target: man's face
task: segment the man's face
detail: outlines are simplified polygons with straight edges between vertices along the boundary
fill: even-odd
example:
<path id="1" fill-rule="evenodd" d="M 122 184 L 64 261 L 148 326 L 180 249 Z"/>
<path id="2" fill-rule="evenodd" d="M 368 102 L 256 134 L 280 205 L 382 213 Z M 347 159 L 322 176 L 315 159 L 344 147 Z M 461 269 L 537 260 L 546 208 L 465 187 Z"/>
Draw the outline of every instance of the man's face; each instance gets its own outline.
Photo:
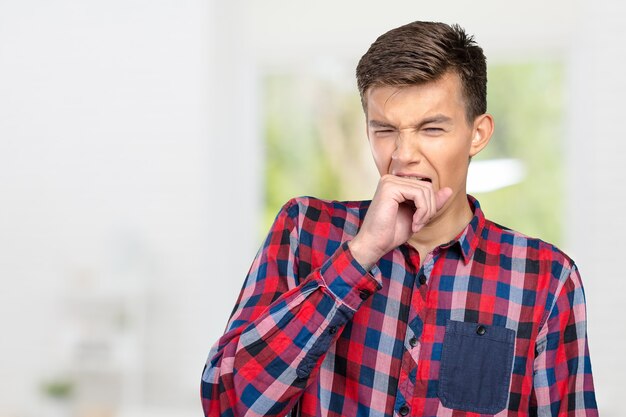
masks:
<path id="1" fill-rule="evenodd" d="M 480 117 L 473 123 L 467 122 L 465 105 L 462 93 L 460 80 L 456 74 L 448 73 L 439 79 L 422 85 L 403 87 L 395 87 L 383 86 L 370 88 L 367 92 L 367 130 L 373 156 L 378 170 L 381 176 L 387 174 L 422 178 L 432 182 L 435 191 L 449 186 L 453 191 L 453 196 L 462 195 L 464 200 L 469 158 L 480 151 L 487 144 L 475 138 L 481 134 L 476 128 Z"/>

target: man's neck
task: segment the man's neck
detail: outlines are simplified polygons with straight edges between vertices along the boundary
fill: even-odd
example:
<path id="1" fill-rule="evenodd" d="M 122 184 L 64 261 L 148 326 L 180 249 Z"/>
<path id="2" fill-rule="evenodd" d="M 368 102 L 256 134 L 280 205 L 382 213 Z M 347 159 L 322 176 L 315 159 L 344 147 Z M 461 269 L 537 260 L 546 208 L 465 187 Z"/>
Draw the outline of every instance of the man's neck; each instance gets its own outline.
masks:
<path id="1" fill-rule="evenodd" d="M 421 230 L 410 238 L 407 243 L 414 247 L 419 252 L 420 258 L 420 264 L 423 264 L 425 257 L 429 253 L 435 248 L 452 240 L 466 227 L 473 217 L 473 213 L 468 202 L 466 192 L 458 193 L 458 194 L 447 208 L 438 216 L 432 220 Z"/>

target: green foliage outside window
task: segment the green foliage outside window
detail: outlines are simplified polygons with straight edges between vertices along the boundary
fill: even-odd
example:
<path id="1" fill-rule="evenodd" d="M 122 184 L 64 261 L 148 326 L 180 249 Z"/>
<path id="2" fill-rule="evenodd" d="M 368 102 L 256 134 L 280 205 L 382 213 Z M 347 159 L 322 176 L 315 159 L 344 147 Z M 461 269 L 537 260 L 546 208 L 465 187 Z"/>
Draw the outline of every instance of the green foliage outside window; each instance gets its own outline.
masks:
<path id="1" fill-rule="evenodd" d="M 493 114 L 496 121 L 496 131 L 489 145 L 475 160 L 506 157 L 519 159 L 526 165 L 527 177 L 520 183 L 488 193 L 476 194 L 486 215 L 492 220 L 528 235 L 538 237 L 558 245 L 562 240 L 564 187 L 563 178 L 564 141 L 563 122 L 563 66 L 558 62 L 527 63 L 494 66 L 489 68 L 488 111 Z"/>

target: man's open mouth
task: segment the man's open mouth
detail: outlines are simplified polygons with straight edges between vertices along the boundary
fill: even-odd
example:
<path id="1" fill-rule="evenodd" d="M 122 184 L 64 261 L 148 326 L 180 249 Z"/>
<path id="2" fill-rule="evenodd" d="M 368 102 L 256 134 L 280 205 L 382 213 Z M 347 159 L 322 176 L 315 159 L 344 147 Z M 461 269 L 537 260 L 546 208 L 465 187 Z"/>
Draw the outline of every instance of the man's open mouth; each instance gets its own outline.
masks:
<path id="1" fill-rule="evenodd" d="M 432 183 L 432 180 L 430 178 L 424 177 L 410 176 L 405 177 L 403 178 L 407 178 L 414 179 L 420 181 L 424 181 Z"/>

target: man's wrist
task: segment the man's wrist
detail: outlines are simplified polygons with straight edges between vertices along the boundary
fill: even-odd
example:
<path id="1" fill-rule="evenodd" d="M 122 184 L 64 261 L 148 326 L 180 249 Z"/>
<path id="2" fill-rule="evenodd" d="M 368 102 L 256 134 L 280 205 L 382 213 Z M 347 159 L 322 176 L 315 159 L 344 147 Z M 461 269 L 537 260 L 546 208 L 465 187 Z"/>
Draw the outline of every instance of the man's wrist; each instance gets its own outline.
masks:
<path id="1" fill-rule="evenodd" d="M 365 270 L 369 272 L 374 265 L 381 257 L 372 253 L 368 248 L 363 246 L 361 242 L 356 238 L 348 242 L 348 246 L 353 257 Z"/>

